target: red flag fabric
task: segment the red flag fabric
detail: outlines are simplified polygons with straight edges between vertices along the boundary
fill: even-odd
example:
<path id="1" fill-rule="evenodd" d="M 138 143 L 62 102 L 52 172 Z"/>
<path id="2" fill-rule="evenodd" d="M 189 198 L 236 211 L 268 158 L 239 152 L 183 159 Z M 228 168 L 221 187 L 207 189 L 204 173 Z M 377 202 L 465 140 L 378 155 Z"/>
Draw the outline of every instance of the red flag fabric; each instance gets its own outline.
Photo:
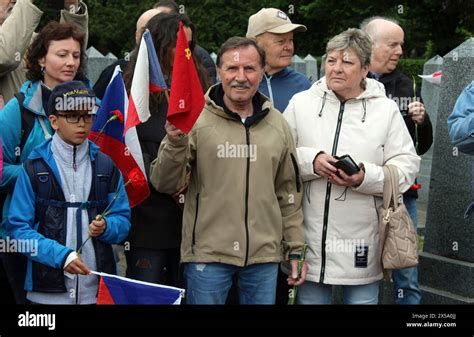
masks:
<path id="1" fill-rule="evenodd" d="M 192 128 L 200 114 L 204 106 L 204 96 L 199 78 L 193 61 L 192 54 L 189 48 L 188 42 L 184 31 L 182 21 L 180 23 L 174 58 L 170 97 L 167 116 L 170 123 L 187 134 Z"/>
<path id="2" fill-rule="evenodd" d="M 111 296 L 110 292 L 105 283 L 103 278 L 101 277 L 100 279 L 98 292 L 96 304 L 109 304 L 111 305 L 115 303 L 112 296 Z"/>

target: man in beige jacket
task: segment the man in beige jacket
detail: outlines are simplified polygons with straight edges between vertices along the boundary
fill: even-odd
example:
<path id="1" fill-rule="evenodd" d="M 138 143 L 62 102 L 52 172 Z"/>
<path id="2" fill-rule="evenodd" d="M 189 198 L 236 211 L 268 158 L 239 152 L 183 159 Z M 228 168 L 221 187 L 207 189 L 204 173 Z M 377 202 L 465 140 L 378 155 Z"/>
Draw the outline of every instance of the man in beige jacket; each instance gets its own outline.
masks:
<path id="1" fill-rule="evenodd" d="M 34 4 L 35 0 L 0 0 L 0 108 L 18 92 L 22 83 L 26 81 L 23 59 L 26 51 L 34 35 L 35 30 L 40 21 L 43 12 Z M 75 24 L 86 33 L 85 44 L 87 46 L 88 24 L 88 17 L 87 8 L 84 2 L 76 0 L 64 0 L 64 8 L 61 12 L 61 22 L 67 22 Z"/>
<path id="2" fill-rule="evenodd" d="M 303 247 L 302 183 L 297 164 L 295 145 L 287 123 L 266 97 L 257 92 L 265 64 L 265 52 L 251 39 L 235 37 L 228 40 L 222 45 L 217 58 L 217 68 L 221 83 L 209 88 L 204 109 L 188 136 L 171 124 L 166 125 L 167 135 L 161 144 L 157 158 L 152 164 L 150 175 L 151 184 L 160 192 L 172 194 L 180 190 L 186 183 L 186 174 L 190 169 L 191 175 L 184 208 L 181 253 L 181 262 L 186 264 L 184 270 L 187 286 L 187 304 L 224 304 L 234 275 L 238 278 L 240 304 L 274 304 L 278 263 L 287 257 L 291 262 L 292 273 L 287 282 L 292 285 L 299 285 L 304 281 L 306 272 L 304 267 L 299 279 L 297 271 L 298 259 Z"/>

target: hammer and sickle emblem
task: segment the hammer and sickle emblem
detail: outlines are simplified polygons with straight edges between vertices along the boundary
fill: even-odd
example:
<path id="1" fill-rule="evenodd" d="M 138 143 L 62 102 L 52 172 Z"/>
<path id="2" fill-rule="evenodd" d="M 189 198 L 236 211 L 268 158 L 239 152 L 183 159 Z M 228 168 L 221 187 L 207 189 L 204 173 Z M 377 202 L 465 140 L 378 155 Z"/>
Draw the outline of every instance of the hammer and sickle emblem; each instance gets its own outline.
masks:
<path id="1" fill-rule="evenodd" d="M 190 59 L 192 54 L 191 53 L 190 49 L 188 48 L 186 48 L 185 51 L 185 56 L 189 61 Z"/>

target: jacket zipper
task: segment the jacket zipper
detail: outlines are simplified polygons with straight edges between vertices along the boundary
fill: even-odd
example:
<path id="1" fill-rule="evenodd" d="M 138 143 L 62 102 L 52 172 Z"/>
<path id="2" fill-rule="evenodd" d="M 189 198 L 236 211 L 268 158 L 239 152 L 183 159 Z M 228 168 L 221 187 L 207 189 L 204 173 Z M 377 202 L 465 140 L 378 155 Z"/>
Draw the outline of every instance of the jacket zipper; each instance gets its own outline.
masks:
<path id="1" fill-rule="evenodd" d="M 75 298 L 75 302 L 76 306 L 78 304 L 78 300 L 79 294 L 78 295 L 79 287 L 79 274 L 76 274 L 76 289 Z"/>
<path id="2" fill-rule="evenodd" d="M 250 155 L 248 155 L 247 158 L 247 162 L 246 183 L 245 208 L 245 219 L 246 241 L 246 251 L 245 262 L 244 266 L 247 266 L 249 253 L 249 239 L 248 218 L 248 209 L 249 189 L 249 185 L 250 163 Z M 250 150 L 250 133 L 249 126 L 245 126 L 246 132 L 246 140 L 248 149 Z"/>
<path id="3" fill-rule="evenodd" d="M 301 188 L 301 185 L 299 177 L 300 177 L 298 165 L 295 157 L 292 152 L 290 155 L 295 172 L 296 185 L 297 191 L 298 192 L 300 192 Z"/>
<path id="4" fill-rule="evenodd" d="M 195 238 L 195 234 L 197 222 L 199 206 L 199 197 L 200 193 L 197 193 L 196 196 L 196 210 L 194 223 L 193 227 L 192 238 L 192 245 L 191 249 L 193 254 L 194 254 Z"/>
<path id="5" fill-rule="evenodd" d="M 323 224 L 322 243 L 321 257 L 322 257 L 320 276 L 320 283 L 324 283 L 325 270 L 326 258 L 326 250 L 325 252 L 326 245 L 325 243 L 327 235 L 328 219 L 329 208 L 332 184 L 328 182 L 327 185 L 327 189 L 325 201 L 324 214 Z M 338 118 L 337 125 L 334 139 L 332 151 L 331 155 L 335 156 L 337 152 L 338 141 L 341 127 L 344 110 L 345 102 L 341 102 Z"/>
<path id="6" fill-rule="evenodd" d="M 264 77 L 265 76 L 266 81 L 269 94 L 269 97 L 273 105 L 274 107 L 275 105 L 275 103 L 273 97 L 272 87 L 271 82 L 272 76 L 267 77 L 265 73 Z"/>

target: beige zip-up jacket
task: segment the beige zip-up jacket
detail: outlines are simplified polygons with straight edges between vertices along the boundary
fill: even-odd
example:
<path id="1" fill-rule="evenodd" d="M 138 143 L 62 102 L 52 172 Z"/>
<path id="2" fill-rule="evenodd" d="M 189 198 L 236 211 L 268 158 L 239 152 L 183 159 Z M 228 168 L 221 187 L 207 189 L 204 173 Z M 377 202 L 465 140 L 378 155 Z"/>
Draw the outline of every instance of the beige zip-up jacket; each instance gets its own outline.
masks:
<path id="1" fill-rule="evenodd" d="M 43 12 L 28 0 L 18 0 L 13 8 L 12 12 L 0 28 L 0 96 L 3 96 L 3 100 L 5 104 L 18 92 L 21 86 L 26 80 L 26 73 L 25 64 L 23 59 L 27 49 L 35 36 L 34 32 L 41 19 Z M 66 10 L 61 10 L 61 15 L 60 22 L 68 22 L 76 25 L 86 34 L 85 41 L 85 46 L 87 46 L 88 34 L 88 17 L 87 6 L 82 2 L 80 2 L 80 14 L 72 13 Z"/>
<path id="2" fill-rule="evenodd" d="M 300 253 L 303 243 L 303 215 L 301 207 L 302 185 L 297 164 L 295 145 L 289 128 L 281 113 L 274 108 L 266 97 L 257 92 L 260 111 L 254 115 L 254 122 L 243 123 L 237 115 L 233 116 L 216 103 L 215 96 L 224 94 L 220 83 L 207 91 L 205 107 L 190 133 L 178 142 L 173 142 L 167 137 L 162 141 L 157 158 L 151 165 L 150 181 L 159 192 L 173 194 L 185 185 L 187 170 L 192 170 L 184 208 L 181 253 L 181 262 L 220 263 L 242 266 L 260 263 L 279 262 L 289 253 L 295 256 Z"/>

